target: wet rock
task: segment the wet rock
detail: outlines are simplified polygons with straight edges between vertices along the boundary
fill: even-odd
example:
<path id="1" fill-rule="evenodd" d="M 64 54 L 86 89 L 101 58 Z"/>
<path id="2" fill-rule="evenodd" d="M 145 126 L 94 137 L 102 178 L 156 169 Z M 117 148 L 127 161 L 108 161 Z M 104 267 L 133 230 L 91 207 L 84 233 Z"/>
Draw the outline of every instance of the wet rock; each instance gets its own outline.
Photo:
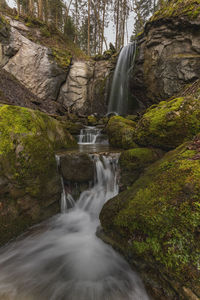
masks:
<path id="1" fill-rule="evenodd" d="M 58 173 L 55 157 L 55 151 L 68 148 L 76 144 L 73 138 L 65 129 L 61 123 L 45 114 L 38 111 L 20 107 L 5 105 L 1 105 L 0 108 L 0 244 L 5 243 L 14 237 L 20 234 L 28 227 L 45 219 L 51 216 L 59 211 L 59 204 L 61 192 L 61 186 L 60 177 Z"/>
<path id="2" fill-rule="evenodd" d="M 93 180 L 94 174 L 94 165 L 88 154 L 82 153 L 66 153 L 61 156 L 61 172 L 65 180 L 70 182 L 77 183 L 88 183 L 88 182 Z"/>

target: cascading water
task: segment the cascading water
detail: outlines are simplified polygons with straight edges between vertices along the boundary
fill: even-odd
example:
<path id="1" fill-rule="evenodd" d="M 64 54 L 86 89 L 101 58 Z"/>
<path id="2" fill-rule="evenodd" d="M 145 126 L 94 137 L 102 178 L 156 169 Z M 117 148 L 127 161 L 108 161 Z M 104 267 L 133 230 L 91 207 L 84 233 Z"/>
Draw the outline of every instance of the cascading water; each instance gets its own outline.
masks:
<path id="1" fill-rule="evenodd" d="M 91 144 L 95 144 L 99 135 L 100 135 L 101 131 L 102 130 L 96 127 L 89 127 L 89 126 L 82 129 L 81 128 L 81 132 L 80 132 L 78 144 L 86 145 Z"/>
<path id="2" fill-rule="evenodd" d="M 127 112 L 128 107 L 129 87 L 128 85 L 129 81 L 129 75 L 130 71 L 133 66 L 135 58 L 136 50 L 136 42 L 132 42 L 134 43 L 129 44 L 122 49 L 119 56 L 115 70 L 112 85 L 108 108 L 108 113 L 115 113 L 121 115 L 126 114 Z"/>
<path id="3" fill-rule="evenodd" d="M 96 230 L 99 225 L 99 220 L 98 216 L 103 205 L 109 198 L 113 197 L 118 194 L 117 171 L 117 157 L 93 155 L 96 168 L 95 177 L 96 179 L 93 187 L 82 193 L 78 201 L 73 208 L 67 211 L 67 213 L 58 215 L 46 222 L 35 228 L 33 232 L 17 241 L 8 245 L 1 249 L 0 254 L 0 299 L 19 300 L 145 300 L 149 299 L 141 282 L 136 273 L 132 271 L 126 261 L 109 246 L 96 237 Z"/>

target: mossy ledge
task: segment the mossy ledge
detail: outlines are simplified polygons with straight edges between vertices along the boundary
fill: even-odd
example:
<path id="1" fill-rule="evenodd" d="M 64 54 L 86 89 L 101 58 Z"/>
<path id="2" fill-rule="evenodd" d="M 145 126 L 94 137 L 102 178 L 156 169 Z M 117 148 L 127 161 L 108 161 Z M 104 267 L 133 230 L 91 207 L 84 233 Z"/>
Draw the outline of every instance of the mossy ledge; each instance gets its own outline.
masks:
<path id="1" fill-rule="evenodd" d="M 55 151 L 68 148 L 76 144 L 72 136 L 65 130 L 65 126 L 60 122 L 39 111 L 29 109 L 15 106 L 4 105 L 0 105 L 0 202 L 0 245 L 23 232 L 27 227 L 40 221 L 58 212 L 61 187 L 55 159 Z"/>
<path id="2" fill-rule="evenodd" d="M 155 299 L 191 299 L 191 294 L 199 300 L 200 294 L 200 240 L 199 235 L 200 213 L 200 134 L 193 141 L 182 144 L 176 149 L 168 153 L 160 160 L 149 167 L 143 176 L 142 176 L 133 184 L 131 188 L 120 194 L 106 203 L 100 215 L 100 219 L 105 233 L 104 240 L 110 243 L 124 254 L 133 266 L 137 265 L 146 283 L 153 292 Z"/>
<path id="3" fill-rule="evenodd" d="M 179 17 L 183 17 L 185 16 L 192 20 L 196 19 L 200 14 L 200 1 L 198 0 L 170 0 L 172 1 L 167 1 L 166 3 L 161 9 L 154 13 L 153 17 L 150 20 L 150 22 L 161 19 L 168 18 Z"/>

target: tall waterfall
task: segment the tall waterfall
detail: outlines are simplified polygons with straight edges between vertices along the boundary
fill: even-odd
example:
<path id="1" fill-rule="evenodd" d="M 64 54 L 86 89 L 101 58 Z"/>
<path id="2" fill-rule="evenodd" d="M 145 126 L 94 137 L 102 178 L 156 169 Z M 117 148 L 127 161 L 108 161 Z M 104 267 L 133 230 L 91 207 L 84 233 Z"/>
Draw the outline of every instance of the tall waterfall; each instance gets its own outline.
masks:
<path id="1" fill-rule="evenodd" d="M 149 299 L 143 286 L 136 273 L 132 270 L 124 259 L 109 246 L 96 237 L 96 229 L 100 225 L 98 216 L 103 205 L 106 201 L 118 194 L 117 169 L 118 156 L 101 156 L 94 154 L 91 158 L 95 163 L 95 183 L 93 187 L 82 193 L 78 201 L 73 208 L 68 210 L 67 213 L 57 215 L 55 217 L 35 228 L 32 233 L 9 245 L 1 249 L 0 254 L 0 299 L 19 300 L 142 300 L 148 300 Z"/>
<path id="2" fill-rule="evenodd" d="M 129 44 L 122 49 L 119 56 L 115 70 L 112 85 L 111 92 L 109 100 L 108 113 L 116 113 L 120 115 L 126 114 L 128 109 L 129 85 L 128 87 L 129 79 L 129 74 L 134 62 L 136 53 L 136 42 Z"/>

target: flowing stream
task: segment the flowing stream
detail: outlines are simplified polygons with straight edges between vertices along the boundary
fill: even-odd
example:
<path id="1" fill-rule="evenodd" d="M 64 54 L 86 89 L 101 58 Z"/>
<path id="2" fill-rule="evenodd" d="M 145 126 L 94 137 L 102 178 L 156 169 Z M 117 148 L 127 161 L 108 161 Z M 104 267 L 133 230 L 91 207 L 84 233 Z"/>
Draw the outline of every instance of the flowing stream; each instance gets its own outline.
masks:
<path id="1" fill-rule="evenodd" d="M 78 144 L 86 145 L 91 144 L 95 144 L 97 142 L 97 138 L 99 137 L 101 133 L 101 129 L 97 128 L 98 127 L 87 126 L 83 129 L 81 129 L 81 132 L 80 132 Z"/>
<path id="2" fill-rule="evenodd" d="M 126 261 L 108 245 L 102 242 L 96 235 L 97 226 L 100 226 L 98 217 L 104 202 L 118 194 L 117 169 L 117 163 L 118 159 L 116 155 L 106 156 L 100 156 L 94 153 L 91 157 L 95 163 L 95 183 L 93 187 L 83 192 L 73 208 L 66 210 L 66 203 L 62 203 L 62 213 L 41 224 L 33 229 L 33 231 L 1 249 L 0 254 L 0 299 L 3 300 L 149 300 L 141 281 L 136 273 L 131 269 Z M 62 196 L 62 201 L 67 201 L 67 197 Z"/>
<path id="3" fill-rule="evenodd" d="M 115 70 L 112 85 L 111 91 L 108 108 L 108 113 L 115 113 L 121 115 L 126 114 L 128 109 L 129 87 L 128 85 L 129 81 L 129 76 L 130 72 L 133 67 L 135 59 L 136 51 L 136 42 L 132 42 L 134 43 L 129 44 L 122 49 L 119 56 Z"/>

